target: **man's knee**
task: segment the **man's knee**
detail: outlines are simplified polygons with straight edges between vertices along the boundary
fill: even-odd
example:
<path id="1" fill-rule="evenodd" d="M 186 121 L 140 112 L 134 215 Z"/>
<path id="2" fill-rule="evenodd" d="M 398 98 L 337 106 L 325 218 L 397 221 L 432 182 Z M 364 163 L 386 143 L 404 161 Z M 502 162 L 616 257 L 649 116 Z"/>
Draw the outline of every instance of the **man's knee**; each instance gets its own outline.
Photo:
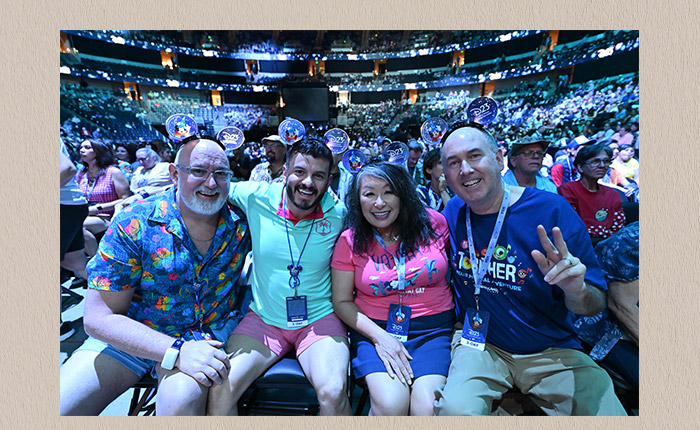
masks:
<path id="1" fill-rule="evenodd" d="M 60 415 L 99 415 L 106 406 L 138 381 L 140 377 L 113 358 L 95 351 L 78 350 L 61 366 L 60 379 Z"/>
<path id="2" fill-rule="evenodd" d="M 449 377 L 447 384 L 438 386 L 435 391 L 434 411 L 436 416 L 480 416 L 489 415 L 494 398 L 485 394 L 480 394 L 470 389 L 468 385 L 463 385 L 459 387 L 450 384 Z"/>
<path id="3" fill-rule="evenodd" d="M 335 404 L 341 402 L 347 398 L 347 375 L 335 375 L 321 381 L 314 387 L 316 391 L 319 403 L 326 404 Z"/>
<path id="4" fill-rule="evenodd" d="M 156 396 L 156 413 L 161 416 L 172 415 L 205 415 L 208 388 L 198 383 L 195 379 L 184 373 L 177 371 L 161 378 Z"/>

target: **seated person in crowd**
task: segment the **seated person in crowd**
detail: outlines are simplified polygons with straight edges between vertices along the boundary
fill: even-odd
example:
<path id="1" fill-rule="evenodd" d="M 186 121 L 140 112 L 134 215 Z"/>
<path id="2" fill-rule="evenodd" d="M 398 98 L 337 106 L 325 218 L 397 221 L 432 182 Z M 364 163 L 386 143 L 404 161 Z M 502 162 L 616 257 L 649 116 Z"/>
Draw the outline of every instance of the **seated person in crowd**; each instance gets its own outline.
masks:
<path id="1" fill-rule="evenodd" d="M 575 316 L 574 326 L 580 338 L 592 348 L 589 355 L 598 362 L 603 362 L 638 390 L 639 384 L 639 222 L 637 221 L 626 226 L 610 237 L 598 243 L 594 251 L 604 271 L 608 284 L 608 308 L 599 314 L 591 317 Z"/>
<path id="2" fill-rule="evenodd" d="M 412 140 L 407 145 L 409 150 L 407 164 L 408 171 L 411 178 L 415 181 L 416 185 L 423 185 L 427 182 L 424 176 L 423 178 L 423 172 L 421 158 L 425 149 L 419 142 Z"/>
<path id="3" fill-rule="evenodd" d="M 114 145 L 114 149 L 115 155 L 117 159 L 118 166 L 125 176 L 128 182 L 131 182 L 135 168 L 134 169 L 133 164 L 136 160 L 135 149 L 132 145 L 125 143 L 121 142 Z"/>
<path id="4" fill-rule="evenodd" d="M 514 386 L 527 395 L 548 415 L 626 415 L 615 394 L 611 379 L 589 356 L 582 352 L 568 314 L 595 315 L 605 307 L 605 279 L 593 251 L 585 226 L 564 199 L 557 195 L 530 187 L 518 187 L 506 185 L 499 176 L 503 166 L 502 156 L 492 135 L 481 127 L 457 124 L 443 137 L 442 160 L 448 183 L 459 198 L 452 198 L 443 212 L 450 228 L 450 245 L 457 318 L 452 344 L 452 358 L 446 385 L 437 391 L 436 415 L 488 415 L 491 411 L 492 403 Z M 575 381 L 585 381 L 585 390 Z"/>
<path id="5" fill-rule="evenodd" d="M 418 193 L 423 205 L 436 211 L 442 211 L 445 205 L 453 195 L 447 185 L 442 166 L 440 156 L 440 148 L 434 148 L 427 153 L 423 165 L 423 169 L 424 177 L 430 182 L 425 185 L 420 185 L 417 189 Z"/>
<path id="6" fill-rule="evenodd" d="M 639 162 L 634 157 L 634 147 L 627 145 L 619 145 L 617 155 L 612 162 L 611 168 L 616 170 L 622 173 L 626 179 L 635 181 L 635 183 L 639 184 Z"/>
<path id="7" fill-rule="evenodd" d="M 575 161 L 575 165 L 582 177 L 576 181 L 565 183 L 557 189 L 558 193 L 566 198 L 587 227 L 589 235 L 593 238 L 607 238 L 624 226 L 625 220 L 625 215 L 622 209 L 620 195 L 611 188 L 597 182 L 604 177 L 611 161 L 612 150 L 603 144 L 594 144 L 582 147 L 577 154 Z"/>
<path id="8" fill-rule="evenodd" d="M 130 194 L 127 180 L 122 172 L 116 165 L 116 158 L 110 145 L 98 139 L 90 139 L 82 142 L 80 149 L 80 157 L 85 166 L 76 175 L 76 182 L 88 202 L 89 213 L 83 224 L 83 230 L 86 253 L 90 256 L 96 255 L 97 247 L 97 240 L 94 236 L 107 230 L 116 206 Z"/>
<path id="9" fill-rule="evenodd" d="M 137 161 L 142 165 L 134 173 L 131 183 L 130 188 L 135 195 L 121 204 L 127 206 L 137 199 L 145 198 L 164 190 L 172 185 L 169 169 L 170 163 L 160 161 L 160 158 L 156 152 L 149 148 L 141 148 L 136 151 Z"/>
<path id="10" fill-rule="evenodd" d="M 332 263 L 333 301 L 335 312 L 350 328 L 352 366 L 355 378 L 365 378 L 371 401 L 370 415 L 414 415 L 433 416 L 434 386 L 445 383 L 450 360 L 450 336 L 454 320 L 454 303 L 446 274 L 449 269 L 446 249 L 449 240 L 446 222 L 442 215 L 423 206 L 406 171 L 399 166 L 383 162 L 367 164 L 357 173 L 348 198 L 347 230 L 343 232 L 335 247 Z M 406 329 L 395 330 L 397 325 Z"/>
<path id="11" fill-rule="evenodd" d="M 250 249 L 248 224 L 241 215 L 226 205 L 231 175 L 222 144 L 211 139 L 194 137 L 185 141 L 169 171 L 177 188 L 132 205 L 119 213 L 100 244 L 99 254 L 88 264 L 89 283 L 84 316 L 84 325 L 89 337 L 61 368 L 60 397 L 61 415 L 97 415 L 112 401 L 148 373 L 157 375 L 159 387 L 156 398 L 156 415 L 204 415 L 209 387 L 222 383 L 228 376 L 230 362 L 222 347 L 236 324 L 238 282 L 246 254 Z"/>
<path id="12" fill-rule="evenodd" d="M 524 186 L 529 186 L 555 193 L 557 189 L 553 182 L 549 179 L 542 176 L 540 172 L 542 165 L 544 155 L 549 145 L 549 142 L 535 136 L 526 136 L 526 137 L 512 144 L 509 152 L 508 163 L 509 170 L 503 176 L 504 182 L 510 185 L 526 187 Z"/>
<path id="13" fill-rule="evenodd" d="M 272 135 L 262 139 L 262 144 L 264 148 L 266 161 L 258 164 L 254 167 L 250 175 L 250 181 L 273 183 L 284 183 L 286 177 L 284 169 L 285 167 L 285 156 L 287 152 L 287 144 L 279 135 Z"/>
<path id="14" fill-rule="evenodd" d="M 331 298 L 331 284 L 330 263 L 334 245 L 341 232 L 345 206 L 327 193 L 333 156 L 330 149 L 320 140 L 308 137 L 293 144 L 287 154 L 286 181 L 273 183 L 249 181 L 232 183 L 229 201 L 244 210 L 251 224 L 253 260 L 251 281 L 253 298 L 248 312 L 227 342 L 226 350 L 231 356 L 231 369 L 227 381 L 211 390 L 208 415 L 236 415 L 239 397 L 259 376 L 288 352 L 294 350 L 300 365 L 317 394 L 321 415 L 349 415 L 351 411 L 347 393 L 347 377 L 349 354 L 346 328 L 334 313 Z"/>
<path id="15" fill-rule="evenodd" d="M 574 161 L 576 155 L 581 146 L 590 143 L 596 143 L 583 136 L 579 136 L 570 140 L 565 150 L 565 153 L 557 157 L 550 171 L 552 180 L 557 187 L 561 186 L 564 183 L 574 181 L 580 178 L 580 175 L 575 166 Z"/>
<path id="16" fill-rule="evenodd" d="M 630 126 L 628 125 L 621 125 L 617 133 L 614 133 L 610 139 L 617 142 L 619 146 L 630 146 L 631 148 L 634 139 L 634 135 L 629 132 Z"/>

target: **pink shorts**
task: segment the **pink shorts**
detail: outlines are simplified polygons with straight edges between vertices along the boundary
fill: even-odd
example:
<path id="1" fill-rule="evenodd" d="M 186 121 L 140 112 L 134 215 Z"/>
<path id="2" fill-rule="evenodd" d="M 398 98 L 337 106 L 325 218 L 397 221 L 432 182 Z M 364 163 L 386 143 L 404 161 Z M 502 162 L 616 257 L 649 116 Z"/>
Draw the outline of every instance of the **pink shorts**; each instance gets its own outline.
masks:
<path id="1" fill-rule="evenodd" d="M 296 357 L 315 342 L 324 338 L 334 336 L 347 337 L 347 329 L 335 313 L 331 313 L 304 327 L 296 329 L 283 329 L 267 324 L 253 311 L 249 311 L 231 334 L 242 334 L 260 341 L 279 357 L 282 357 L 294 347 L 296 351 Z"/>

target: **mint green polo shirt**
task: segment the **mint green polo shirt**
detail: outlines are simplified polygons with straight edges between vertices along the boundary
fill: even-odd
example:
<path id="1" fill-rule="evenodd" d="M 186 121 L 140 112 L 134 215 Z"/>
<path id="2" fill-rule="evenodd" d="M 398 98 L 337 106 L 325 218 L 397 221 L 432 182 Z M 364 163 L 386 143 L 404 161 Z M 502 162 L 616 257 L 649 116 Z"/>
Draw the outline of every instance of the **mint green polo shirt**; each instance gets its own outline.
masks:
<path id="1" fill-rule="evenodd" d="M 253 258 L 251 281 L 253 300 L 249 306 L 265 323 L 287 330 L 286 297 L 294 296 L 294 291 L 289 285 L 290 276 L 287 267 L 292 262 L 285 227 L 285 218 L 277 213 L 283 196 L 284 183 L 244 182 L 232 183 L 229 195 L 229 201 L 243 210 L 247 217 L 251 234 Z M 346 209 L 342 202 L 335 202 L 329 193 L 325 193 L 321 201 L 322 217 L 315 220 L 312 227 L 312 219 L 303 219 L 296 224 L 286 220 L 295 265 L 311 228 L 311 233 L 300 263 L 302 267 L 298 295 L 307 295 L 308 322 L 312 323 L 332 312 L 330 263 L 335 243 L 341 232 Z"/>

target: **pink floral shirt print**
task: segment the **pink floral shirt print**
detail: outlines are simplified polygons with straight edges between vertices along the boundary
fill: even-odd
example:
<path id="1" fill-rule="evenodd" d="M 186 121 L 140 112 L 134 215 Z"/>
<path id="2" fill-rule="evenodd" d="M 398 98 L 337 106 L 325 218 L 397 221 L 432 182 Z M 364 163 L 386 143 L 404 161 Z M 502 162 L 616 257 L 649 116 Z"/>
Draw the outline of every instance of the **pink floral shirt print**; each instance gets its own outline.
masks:
<path id="1" fill-rule="evenodd" d="M 228 205 L 223 208 L 215 236 L 206 255 L 201 256 L 187 233 L 175 201 L 173 189 L 130 206 L 117 215 L 101 241 L 97 255 L 88 264 L 89 288 L 106 291 L 119 291 L 135 289 L 127 316 L 157 331 L 173 336 L 183 336 L 191 329 L 198 329 L 200 314 L 204 323 L 214 330 L 221 328 L 237 305 L 238 282 L 246 255 L 251 248 L 247 221 L 239 211 Z M 195 298 L 195 279 L 204 285 L 200 289 L 201 310 Z"/>

